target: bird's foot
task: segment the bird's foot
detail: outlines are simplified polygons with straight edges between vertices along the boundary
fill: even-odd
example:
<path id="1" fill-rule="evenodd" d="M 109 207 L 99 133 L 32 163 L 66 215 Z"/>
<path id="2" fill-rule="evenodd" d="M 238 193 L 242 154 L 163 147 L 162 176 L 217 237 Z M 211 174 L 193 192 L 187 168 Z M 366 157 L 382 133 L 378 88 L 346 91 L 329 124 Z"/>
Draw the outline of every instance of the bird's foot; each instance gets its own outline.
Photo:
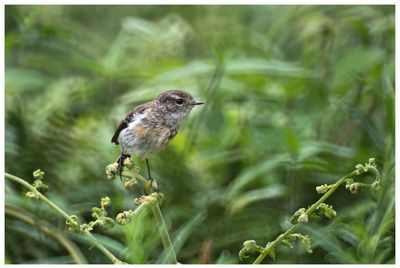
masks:
<path id="1" fill-rule="evenodd" d="M 121 181 L 122 181 L 122 175 L 124 164 L 124 162 L 126 158 L 130 157 L 130 155 L 122 154 L 121 155 L 117 161 L 118 165 L 117 171 Z"/>

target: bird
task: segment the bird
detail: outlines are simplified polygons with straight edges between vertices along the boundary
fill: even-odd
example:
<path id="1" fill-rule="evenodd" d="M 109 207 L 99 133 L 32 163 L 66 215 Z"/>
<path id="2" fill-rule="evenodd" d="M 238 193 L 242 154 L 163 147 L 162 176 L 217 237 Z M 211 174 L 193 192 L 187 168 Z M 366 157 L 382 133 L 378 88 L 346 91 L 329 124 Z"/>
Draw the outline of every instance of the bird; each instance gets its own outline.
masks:
<path id="1" fill-rule="evenodd" d="M 177 134 L 182 121 L 190 112 L 194 106 L 205 104 L 204 102 L 195 100 L 193 96 L 184 90 L 178 89 L 166 91 L 160 94 L 153 100 L 137 106 L 132 109 L 119 124 L 111 140 L 115 145 L 120 145 L 121 149 L 121 154 L 117 161 L 118 165 L 118 172 L 122 181 L 122 172 L 124 160 L 132 155 L 141 157 L 145 159 L 146 163 L 149 180 L 153 180 L 151 175 L 149 162 L 148 158 L 166 146 Z"/>

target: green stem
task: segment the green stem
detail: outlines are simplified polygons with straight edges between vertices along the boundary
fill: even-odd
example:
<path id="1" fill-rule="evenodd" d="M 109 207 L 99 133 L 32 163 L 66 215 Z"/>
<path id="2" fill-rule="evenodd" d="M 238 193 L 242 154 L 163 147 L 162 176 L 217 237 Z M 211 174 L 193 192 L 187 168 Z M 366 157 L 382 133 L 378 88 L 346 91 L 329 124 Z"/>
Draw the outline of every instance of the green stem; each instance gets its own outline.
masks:
<path id="1" fill-rule="evenodd" d="M 70 222 L 75 225 L 78 225 L 71 217 L 55 204 L 46 197 L 30 184 L 24 180 L 8 173 L 5 173 L 5 177 L 11 180 L 20 184 L 36 194 L 39 198 L 40 199 L 46 203 L 51 207 L 58 213 L 63 217 Z"/>
<path id="2" fill-rule="evenodd" d="M 69 240 L 65 234 L 52 226 L 47 222 L 43 220 L 38 221 L 35 216 L 31 215 L 28 211 L 21 210 L 12 206 L 6 204 L 5 209 L 5 214 L 16 218 L 39 229 L 44 233 L 58 241 L 69 253 L 72 257 L 76 264 L 88 264 L 86 259 L 80 250 L 73 242 Z"/>
<path id="3" fill-rule="evenodd" d="M 6 178 L 18 183 L 31 191 L 35 193 L 38 198 L 43 201 L 51 207 L 59 214 L 74 225 L 78 226 L 78 223 L 74 220 L 65 212 L 54 203 L 37 190 L 37 189 L 30 184 L 24 180 L 8 173 L 4 173 Z M 115 257 L 112 253 L 101 244 L 96 239 L 92 234 L 88 232 L 84 232 L 91 240 L 96 247 L 106 256 L 114 263 L 122 263 L 119 259 Z"/>
<path id="4" fill-rule="evenodd" d="M 94 246 L 98 248 L 101 252 L 115 264 L 122 264 L 122 261 L 120 260 L 116 257 L 95 238 L 89 231 L 86 231 L 85 234 L 90 239 Z"/>
<path id="5" fill-rule="evenodd" d="M 289 228 L 286 232 L 278 236 L 275 240 L 268 244 L 253 263 L 254 264 L 260 264 L 263 260 L 270 252 L 275 247 L 284 239 L 290 234 L 299 228 L 298 227 L 303 223 L 297 223 Z M 319 200 L 306 210 L 305 214 L 309 215 L 315 211 L 318 207 L 321 204 L 343 183 L 348 179 L 357 175 L 357 171 L 353 171 L 340 179 L 329 189 L 329 191 L 324 194 Z"/>
<path id="6" fill-rule="evenodd" d="M 158 201 L 157 201 L 152 205 L 152 209 L 155 219 L 156 223 L 158 227 L 162 242 L 167 255 L 166 259 L 170 259 L 169 263 L 177 264 L 177 260 L 175 252 L 165 223 L 159 206 Z"/>

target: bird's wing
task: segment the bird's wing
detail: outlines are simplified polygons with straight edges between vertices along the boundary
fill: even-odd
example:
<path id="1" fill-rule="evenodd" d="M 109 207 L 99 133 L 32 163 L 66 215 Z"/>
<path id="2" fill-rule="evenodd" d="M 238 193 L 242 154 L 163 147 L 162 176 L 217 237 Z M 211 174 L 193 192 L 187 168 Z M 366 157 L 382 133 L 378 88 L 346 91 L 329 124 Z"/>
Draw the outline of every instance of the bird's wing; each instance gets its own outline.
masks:
<path id="1" fill-rule="evenodd" d="M 135 117 L 139 114 L 143 114 L 145 110 L 149 108 L 147 104 L 147 103 L 140 105 L 131 110 L 126 116 L 120 123 L 113 136 L 111 140 L 111 142 L 117 145 L 119 144 L 118 139 L 120 132 L 127 127 L 128 127 L 128 124 L 133 121 Z"/>

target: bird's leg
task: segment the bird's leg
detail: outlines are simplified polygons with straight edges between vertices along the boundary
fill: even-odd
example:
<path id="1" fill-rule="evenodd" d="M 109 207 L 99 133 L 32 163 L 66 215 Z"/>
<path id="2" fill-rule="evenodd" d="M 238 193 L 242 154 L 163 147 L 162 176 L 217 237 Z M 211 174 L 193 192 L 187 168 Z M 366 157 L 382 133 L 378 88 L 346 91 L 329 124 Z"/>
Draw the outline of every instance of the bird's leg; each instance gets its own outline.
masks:
<path id="1" fill-rule="evenodd" d="M 151 174 L 150 171 L 150 167 L 148 159 L 146 157 L 145 161 L 146 160 L 147 169 L 148 173 L 148 179 L 151 180 L 152 180 Z"/>
<path id="2" fill-rule="evenodd" d="M 120 178 L 122 182 L 122 173 L 123 169 L 124 161 L 126 158 L 130 157 L 130 155 L 121 153 L 121 155 L 117 161 L 118 165 L 118 173 L 120 177 Z"/>
<path id="3" fill-rule="evenodd" d="M 146 195 L 148 195 L 154 191 L 156 187 L 156 184 L 154 190 L 153 188 L 153 181 L 154 181 L 152 177 L 151 176 L 149 161 L 146 157 L 146 162 L 148 174 L 148 178 L 146 182 L 145 183 L 144 191 Z"/>

